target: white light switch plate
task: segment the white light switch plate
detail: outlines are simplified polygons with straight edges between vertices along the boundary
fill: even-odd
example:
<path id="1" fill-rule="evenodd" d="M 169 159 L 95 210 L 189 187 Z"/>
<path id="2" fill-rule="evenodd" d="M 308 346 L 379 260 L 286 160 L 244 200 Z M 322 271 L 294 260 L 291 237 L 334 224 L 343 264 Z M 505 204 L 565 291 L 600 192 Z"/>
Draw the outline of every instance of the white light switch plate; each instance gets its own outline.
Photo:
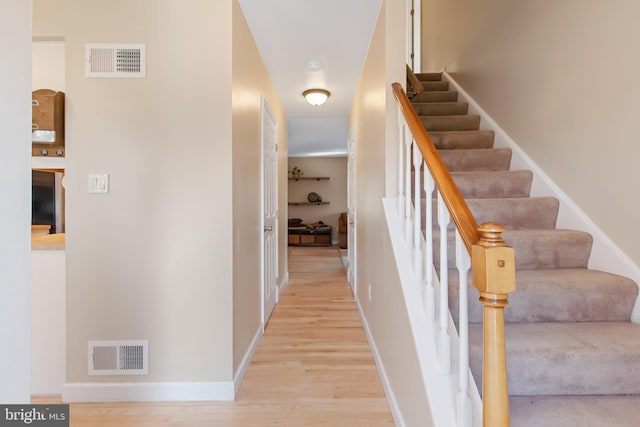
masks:
<path id="1" fill-rule="evenodd" d="M 109 174 L 90 174 L 88 182 L 88 192 L 92 194 L 105 194 L 109 193 Z"/>

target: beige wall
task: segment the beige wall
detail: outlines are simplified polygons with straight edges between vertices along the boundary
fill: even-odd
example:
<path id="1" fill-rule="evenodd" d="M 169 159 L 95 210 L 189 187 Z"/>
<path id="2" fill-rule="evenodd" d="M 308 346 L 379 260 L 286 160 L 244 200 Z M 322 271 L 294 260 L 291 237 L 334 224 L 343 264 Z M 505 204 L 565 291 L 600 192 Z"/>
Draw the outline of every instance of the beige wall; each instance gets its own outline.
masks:
<path id="1" fill-rule="evenodd" d="M 262 175 L 261 106 L 263 95 L 278 123 L 279 179 L 279 194 L 286 194 L 286 166 L 287 138 L 287 121 L 272 83 L 258 51 L 238 1 L 233 0 L 233 84 L 232 88 L 233 142 L 233 250 L 234 257 L 233 322 L 234 373 L 236 372 L 254 337 L 261 325 L 261 249 L 263 232 L 261 228 L 262 214 L 261 189 Z M 286 269 L 286 236 L 281 232 L 279 243 L 279 282 L 283 279 Z M 279 200 L 279 230 L 286 230 L 286 196 Z"/>
<path id="2" fill-rule="evenodd" d="M 0 329 L 0 340 L 3 349 L 0 354 L 0 402 L 7 404 L 26 404 L 30 402 L 30 319 L 31 313 L 30 278 L 30 222 L 31 212 L 30 133 L 31 109 L 28 97 L 31 91 L 31 2 L 22 0 L 8 0 L 3 2 L 0 17 L 0 54 L 5 60 L 0 68 L 0 137 L 4 153 L 0 158 L 0 194 L 4 208 L 2 215 L 3 234 L 0 240 Z"/>
<path id="3" fill-rule="evenodd" d="M 636 46 L 640 33 L 636 18 L 640 12 L 640 3 L 628 0 L 613 2 L 586 2 L 578 0 L 514 3 L 508 0 L 472 1 L 423 0 L 423 70 L 440 70 L 445 67 L 498 123 L 591 218 L 636 264 L 640 264 L 640 245 L 634 225 L 640 214 L 640 201 L 636 196 L 640 173 L 636 162 L 640 156 L 635 117 L 640 91 L 637 81 L 640 70 L 640 55 Z"/>
<path id="4" fill-rule="evenodd" d="M 66 42 L 67 146 L 67 383 L 119 381 L 123 378 L 87 377 L 87 340 L 149 339 L 150 371 L 149 377 L 126 377 L 127 381 L 227 381 L 232 380 L 232 185 L 231 74 L 231 1 L 190 0 L 189 6 L 170 0 L 66 0 L 63 4 L 63 35 L 46 18 L 33 34 L 41 36 L 63 36 Z M 147 77 L 143 79 L 90 79 L 84 77 L 84 43 L 147 43 Z M 110 173 L 110 194 L 99 195 L 87 194 L 87 178 L 90 173 Z"/>
<path id="5" fill-rule="evenodd" d="M 388 183 L 394 180 L 393 164 L 387 160 L 387 153 L 393 150 L 391 143 L 398 136 L 395 127 L 395 116 L 386 110 L 394 107 L 394 99 L 390 91 L 391 82 L 404 80 L 404 3 L 386 0 L 383 4 L 382 12 L 374 33 L 359 83 L 350 119 L 350 127 L 355 134 L 356 154 L 356 202 L 358 299 L 371 332 L 405 425 L 432 426 L 429 417 L 429 406 L 420 374 L 412 336 L 409 327 L 405 304 L 391 248 L 381 202 L 387 191 L 393 192 L 393 186 Z M 369 285 L 371 289 L 371 299 L 367 298 Z"/>
<path id="6" fill-rule="evenodd" d="M 338 220 L 340 213 L 347 211 L 347 157 L 289 157 L 288 162 L 288 167 L 290 171 L 294 166 L 298 166 L 304 173 L 303 177 L 320 176 L 329 177 L 329 180 L 309 180 L 289 181 L 288 190 L 288 199 L 293 202 L 298 201 L 307 201 L 308 192 L 316 192 L 326 201 L 331 202 L 327 205 L 288 206 L 288 218 L 302 218 L 306 224 L 321 221 L 333 227 L 332 238 L 333 243 L 338 241 Z"/>

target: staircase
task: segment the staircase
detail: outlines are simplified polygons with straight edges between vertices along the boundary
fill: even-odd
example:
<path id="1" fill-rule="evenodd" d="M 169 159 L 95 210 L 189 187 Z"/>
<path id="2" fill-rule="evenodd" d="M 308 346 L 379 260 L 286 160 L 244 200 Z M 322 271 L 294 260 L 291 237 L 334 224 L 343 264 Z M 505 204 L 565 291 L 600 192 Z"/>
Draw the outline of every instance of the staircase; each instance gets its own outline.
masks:
<path id="1" fill-rule="evenodd" d="M 414 107 L 479 224 L 488 221 L 500 222 L 508 229 L 503 235 L 506 242 L 516 250 L 516 292 L 510 296 L 510 304 L 505 311 L 508 374 L 512 427 L 544 426 L 640 426 L 640 325 L 629 322 L 638 291 L 636 283 L 624 277 L 587 268 L 593 239 L 584 231 L 555 229 L 559 200 L 549 197 L 530 197 L 532 172 L 510 170 L 511 152 L 509 148 L 493 148 L 493 131 L 479 130 L 480 116 L 468 114 L 468 104 L 458 101 L 458 95 L 439 74 L 417 74 L 426 90 L 412 99 Z M 482 309 L 476 288 L 469 285 L 470 368 L 480 389 L 482 379 Z M 457 272 L 451 260 L 450 271 L 450 301 L 458 301 Z M 457 322 L 457 304 L 451 304 L 452 315 Z M 439 241 L 439 234 L 434 224 L 434 240 Z M 453 228 L 448 237 L 453 243 Z M 456 259 L 451 252 L 449 260 Z"/>

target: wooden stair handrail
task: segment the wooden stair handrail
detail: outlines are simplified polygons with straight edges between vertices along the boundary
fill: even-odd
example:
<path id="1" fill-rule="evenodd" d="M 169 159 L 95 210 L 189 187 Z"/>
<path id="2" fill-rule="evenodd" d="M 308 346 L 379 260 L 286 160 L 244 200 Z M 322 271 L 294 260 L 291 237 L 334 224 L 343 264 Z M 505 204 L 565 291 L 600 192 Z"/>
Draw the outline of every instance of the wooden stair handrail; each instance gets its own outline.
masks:
<path id="1" fill-rule="evenodd" d="M 471 258 L 473 284 L 480 292 L 480 301 L 483 305 L 483 346 L 484 350 L 483 367 L 483 427 L 509 427 L 510 423 L 505 339 L 504 308 L 508 303 L 508 295 L 515 291 L 515 261 L 514 250 L 506 245 L 501 235 L 505 228 L 500 224 L 488 222 L 479 226 L 436 149 L 425 128 L 411 104 L 401 84 L 396 82 L 391 85 L 400 109 L 419 149 L 462 240 Z"/>
<path id="2" fill-rule="evenodd" d="M 414 96 L 420 94 L 424 92 L 424 87 L 422 83 L 415 74 L 412 70 L 408 64 L 406 65 L 407 79 L 409 84 L 413 90 L 413 92 Z"/>
<path id="3" fill-rule="evenodd" d="M 412 106 L 401 84 L 396 82 L 392 84 L 393 92 L 395 97 L 419 148 L 439 190 L 469 254 L 471 254 L 472 246 L 476 244 L 479 239 L 477 222 L 448 171 L 423 125 Z"/>

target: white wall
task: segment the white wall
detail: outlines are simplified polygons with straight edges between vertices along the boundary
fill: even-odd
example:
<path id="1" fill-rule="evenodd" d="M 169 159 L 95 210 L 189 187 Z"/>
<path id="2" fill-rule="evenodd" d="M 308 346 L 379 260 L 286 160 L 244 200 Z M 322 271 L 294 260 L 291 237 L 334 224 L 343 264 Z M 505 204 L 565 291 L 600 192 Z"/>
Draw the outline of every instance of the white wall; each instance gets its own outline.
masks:
<path id="1" fill-rule="evenodd" d="M 233 335 L 234 373 L 241 376 L 245 367 L 240 364 L 253 349 L 249 347 L 259 341 L 253 341 L 261 330 L 261 319 L 262 243 L 262 144 L 261 135 L 262 120 L 261 111 L 263 96 L 278 122 L 278 150 L 279 172 L 278 193 L 285 196 L 279 198 L 279 231 L 286 230 L 286 192 L 282 190 L 286 183 L 287 120 L 266 68 L 263 62 L 238 1 L 233 1 L 233 97 L 232 102 L 233 124 L 233 234 L 234 271 L 233 280 Z M 278 246 L 279 274 L 278 281 L 282 282 L 286 273 L 286 235 L 281 231 Z"/>
<path id="2" fill-rule="evenodd" d="M 101 400 L 102 383 L 121 383 L 119 390 L 130 392 L 136 383 L 151 383 L 166 398 L 216 399 L 217 390 L 227 390 L 259 326 L 259 234 L 244 225 L 260 222 L 260 98 L 264 95 L 281 123 L 279 137 L 281 213 L 286 206 L 286 119 L 236 0 L 217 1 L 193 0 L 188 7 L 171 0 L 62 1 L 36 0 L 34 37 L 40 40 L 64 40 L 66 48 L 67 141 L 67 328 L 65 397 L 74 400 Z M 87 375 L 87 340 L 149 339 L 150 368 L 148 377 L 91 377 Z M 147 44 L 147 75 L 145 79 L 89 79 L 84 77 L 84 44 L 102 42 Z M 110 194 L 98 196 L 86 194 L 88 173 L 110 173 Z M 286 234 L 280 237 L 280 272 L 286 272 Z M 138 400 L 154 399 L 149 393 L 131 393 L 115 397 Z M 166 390 L 176 390 L 182 384 L 194 393 L 167 395 Z M 86 16 L 101 16 L 88 25 Z M 281 215 L 282 230 L 287 216 Z"/>
<path id="3" fill-rule="evenodd" d="M 31 361 L 31 394 L 39 396 L 46 395 L 61 395 L 65 377 L 65 250 L 34 250 L 31 257 L 32 265 L 32 280 L 31 284 L 32 294 Z"/>
<path id="4" fill-rule="evenodd" d="M 37 1 L 35 37 L 63 37 L 66 45 L 67 145 L 67 310 L 66 381 L 68 386 L 110 382 L 213 385 L 230 383 L 233 377 L 232 326 L 232 222 L 231 52 L 232 1 L 191 0 L 188 7 L 171 0 L 124 0 L 104 1 L 66 0 L 52 9 L 48 1 Z M 149 339 L 150 368 L 148 377 L 89 377 L 87 373 L 87 340 Z M 143 79 L 89 79 L 84 77 L 84 43 L 113 43 L 145 43 L 147 48 L 147 77 Z M 110 173 L 110 193 L 104 196 L 87 194 L 87 178 L 90 173 Z"/>
<path id="5" fill-rule="evenodd" d="M 303 177 L 318 176 L 328 177 L 331 179 L 318 181 L 310 180 L 288 181 L 288 198 L 290 202 L 307 201 L 308 192 L 316 192 L 326 201 L 331 202 L 327 205 L 314 205 L 288 206 L 288 218 L 302 218 L 306 224 L 321 221 L 332 226 L 332 242 L 338 243 L 338 220 L 340 213 L 347 211 L 347 157 L 289 157 L 288 162 L 289 171 L 296 165 L 304 172 Z"/>
<path id="6" fill-rule="evenodd" d="M 31 395 L 61 395 L 65 376 L 65 251 L 36 250 L 32 252 L 32 287 L 31 368 Z M 65 48 L 64 41 L 33 41 L 32 54 L 32 89 L 50 89 L 58 91 L 65 91 Z"/>
<path id="7" fill-rule="evenodd" d="M 559 2 L 546 1 L 517 3 L 508 0 L 472 1 L 422 0 L 423 24 L 422 70 L 440 70 L 445 68 L 551 178 L 636 264 L 640 264 L 640 245 L 634 225 L 640 215 L 640 201 L 636 196 L 640 173 L 636 163 L 640 155 L 635 114 L 640 96 L 637 77 L 640 73 L 640 53 L 637 48 L 640 30 L 636 22 L 640 12 L 640 4 L 631 0 L 604 2 L 570 0 Z"/>
<path id="8" fill-rule="evenodd" d="M 43 89 L 50 89 L 58 91 L 65 91 L 65 46 L 64 41 L 44 40 L 34 40 L 32 48 L 32 59 L 33 63 L 32 70 L 32 90 Z"/>
<path id="9" fill-rule="evenodd" d="M 393 162 L 387 158 L 393 150 L 392 145 L 397 137 L 395 118 L 388 110 L 394 109 L 395 101 L 391 92 L 391 82 L 403 82 L 405 78 L 404 54 L 405 50 L 404 37 L 405 31 L 404 2 L 386 0 L 374 33 L 358 86 L 350 118 L 350 127 L 356 131 L 356 202 L 357 252 L 358 302 L 370 330 L 377 355 L 387 379 L 386 387 L 392 402 L 397 425 L 416 426 L 432 426 L 426 392 L 422 381 L 399 278 L 395 265 L 382 207 L 382 198 L 389 192 L 393 195 L 395 175 Z"/>
<path id="10" fill-rule="evenodd" d="M 0 353 L 0 401 L 5 404 L 30 402 L 30 320 L 31 315 L 30 266 L 31 171 L 30 166 L 31 147 L 30 138 L 31 108 L 30 104 L 31 82 L 31 22 L 32 6 L 30 1 L 20 0 L 5 0 L 0 15 L 0 55 L 11 60 L 5 60 L 0 68 L 0 138 L 4 152 L 0 159 L 0 196 L 4 207 L 2 215 L 3 235 L 0 241 L 0 330 L 0 340 L 3 349 Z"/>

